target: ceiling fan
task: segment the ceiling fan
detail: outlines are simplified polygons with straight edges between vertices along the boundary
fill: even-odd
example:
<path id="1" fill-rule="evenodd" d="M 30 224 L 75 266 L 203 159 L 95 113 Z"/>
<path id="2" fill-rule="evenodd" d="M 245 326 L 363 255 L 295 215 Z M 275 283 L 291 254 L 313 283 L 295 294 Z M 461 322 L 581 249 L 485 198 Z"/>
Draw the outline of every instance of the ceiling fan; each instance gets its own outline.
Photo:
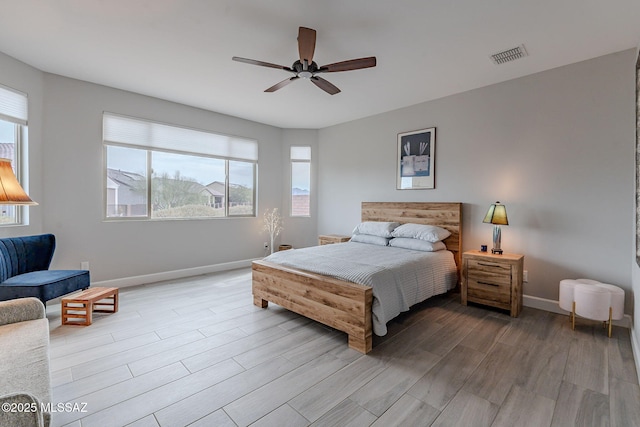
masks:
<path id="1" fill-rule="evenodd" d="M 318 76 L 316 74 L 335 72 L 355 70 L 372 67 L 376 67 L 376 57 L 370 57 L 355 59 L 319 66 L 313 61 L 313 57 L 316 43 L 316 31 L 312 29 L 304 27 L 299 27 L 298 39 L 298 47 L 300 59 L 295 61 L 291 67 L 284 66 L 266 62 L 234 56 L 232 60 L 249 64 L 279 69 L 292 73 L 294 76 L 286 79 L 265 90 L 265 92 L 274 92 L 294 81 L 302 78 L 309 80 L 318 87 L 331 95 L 338 94 L 341 90 L 328 81 Z"/>

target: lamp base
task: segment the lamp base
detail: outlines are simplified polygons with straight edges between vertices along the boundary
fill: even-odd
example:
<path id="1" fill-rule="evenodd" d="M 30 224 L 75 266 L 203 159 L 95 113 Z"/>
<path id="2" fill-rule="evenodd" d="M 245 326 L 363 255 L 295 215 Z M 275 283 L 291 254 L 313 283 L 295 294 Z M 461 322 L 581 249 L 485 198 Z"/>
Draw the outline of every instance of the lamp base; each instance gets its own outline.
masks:
<path id="1" fill-rule="evenodd" d="M 491 253 L 494 254 L 502 255 L 503 254 L 503 250 L 501 249 L 492 248 Z"/>

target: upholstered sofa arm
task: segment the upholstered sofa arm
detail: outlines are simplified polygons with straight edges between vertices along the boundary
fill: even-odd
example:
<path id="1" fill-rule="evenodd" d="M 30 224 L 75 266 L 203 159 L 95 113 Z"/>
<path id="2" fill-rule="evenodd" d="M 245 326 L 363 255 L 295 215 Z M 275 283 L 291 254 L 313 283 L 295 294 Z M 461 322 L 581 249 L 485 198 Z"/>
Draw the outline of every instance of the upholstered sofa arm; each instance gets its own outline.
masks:
<path id="1" fill-rule="evenodd" d="M 26 393 L 15 393 L 6 395 L 0 396 L 0 426 L 23 427 L 45 427 L 44 417 L 40 403 L 36 397 Z"/>
<path id="2" fill-rule="evenodd" d="M 25 321 L 45 318 L 45 308 L 42 302 L 36 298 L 30 298 L 23 298 L 5 301 L 0 301 L 0 326 L 3 325 Z"/>

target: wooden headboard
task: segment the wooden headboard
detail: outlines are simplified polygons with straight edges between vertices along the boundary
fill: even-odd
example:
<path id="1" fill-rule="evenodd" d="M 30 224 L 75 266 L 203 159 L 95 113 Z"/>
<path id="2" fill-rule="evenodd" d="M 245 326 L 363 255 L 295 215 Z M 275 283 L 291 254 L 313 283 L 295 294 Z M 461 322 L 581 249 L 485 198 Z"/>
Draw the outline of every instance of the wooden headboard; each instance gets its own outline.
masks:
<path id="1" fill-rule="evenodd" d="M 460 277 L 462 246 L 462 203 L 455 202 L 443 203 L 421 202 L 362 202 L 361 221 L 390 221 L 402 223 L 413 223 L 434 225 L 444 228 L 452 233 L 444 242 L 448 249 L 453 253 Z"/>

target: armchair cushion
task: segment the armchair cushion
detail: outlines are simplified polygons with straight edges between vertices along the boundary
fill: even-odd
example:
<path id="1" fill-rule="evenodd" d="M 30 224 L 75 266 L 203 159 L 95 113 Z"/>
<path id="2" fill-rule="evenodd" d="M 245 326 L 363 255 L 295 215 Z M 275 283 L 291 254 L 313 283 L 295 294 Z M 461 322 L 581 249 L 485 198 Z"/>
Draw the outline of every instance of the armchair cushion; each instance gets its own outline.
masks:
<path id="1" fill-rule="evenodd" d="M 38 298 L 42 301 L 47 301 L 72 292 L 89 287 L 90 282 L 89 271 L 83 270 L 45 270 L 41 271 L 36 271 L 15 276 L 3 282 L 0 288 L 0 300 L 28 297 L 34 297 Z"/>
<path id="2" fill-rule="evenodd" d="M 27 404 L 38 411 L 8 412 L 0 410 L 0 426 L 50 426 L 50 413 L 39 404 L 47 404 L 51 402 L 49 355 L 49 325 L 42 302 L 33 298 L 23 298 L 15 300 L 0 302 L 0 389 L 0 404 Z"/>

